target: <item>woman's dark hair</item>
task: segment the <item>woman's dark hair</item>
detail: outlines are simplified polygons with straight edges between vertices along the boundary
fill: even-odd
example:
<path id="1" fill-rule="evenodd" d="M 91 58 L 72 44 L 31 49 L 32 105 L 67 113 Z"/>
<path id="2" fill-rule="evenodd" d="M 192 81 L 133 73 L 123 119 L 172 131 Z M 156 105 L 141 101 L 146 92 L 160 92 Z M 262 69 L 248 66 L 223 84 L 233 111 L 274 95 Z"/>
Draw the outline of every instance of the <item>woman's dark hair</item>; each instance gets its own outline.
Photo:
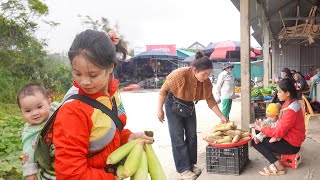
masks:
<path id="1" fill-rule="evenodd" d="M 116 52 L 122 54 L 122 60 L 124 61 L 125 60 L 128 53 L 128 52 L 122 41 L 123 40 L 119 40 L 119 43 L 115 45 L 116 49 Z"/>
<path id="2" fill-rule="evenodd" d="M 284 67 L 286 68 L 284 68 L 280 71 L 286 73 L 287 77 L 287 78 L 291 78 L 291 80 L 293 75 L 290 70 L 291 69 Z"/>
<path id="3" fill-rule="evenodd" d="M 195 68 L 196 72 L 200 72 L 208 69 L 213 69 L 213 67 L 212 63 L 207 56 L 203 56 L 205 55 L 200 51 L 198 51 L 195 56 L 195 60 L 191 63 L 191 66 Z"/>
<path id="4" fill-rule="evenodd" d="M 36 92 L 38 92 L 42 94 L 44 98 L 48 99 L 49 101 L 49 97 L 46 90 L 42 85 L 38 83 L 32 83 L 34 82 L 26 84 L 19 89 L 17 95 L 17 101 L 19 109 L 20 107 L 20 100 L 25 97 L 27 96 L 31 96 L 35 95 Z"/>
<path id="5" fill-rule="evenodd" d="M 304 79 L 305 79 L 304 75 L 300 72 L 295 72 L 297 73 Z"/>
<path id="6" fill-rule="evenodd" d="M 279 83 L 279 87 L 282 91 L 287 92 L 291 93 L 290 94 L 290 99 L 298 98 L 297 97 L 297 91 L 294 85 L 294 81 L 292 79 L 286 78 L 284 79 L 282 79 Z"/>
<path id="7" fill-rule="evenodd" d="M 113 44 L 109 37 L 106 33 L 98 31 L 92 30 L 86 30 L 77 35 L 74 40 L 69 50 L 68 54 L 71 64 L 72 64 L 74 57 L 80 54 L 84 55 L 86 59 L 90 61 L 92 63 L 102 68 L 108 68 L 112 66 L 113 64 L 117 63 L 116 52 L 116 48 Z"/>

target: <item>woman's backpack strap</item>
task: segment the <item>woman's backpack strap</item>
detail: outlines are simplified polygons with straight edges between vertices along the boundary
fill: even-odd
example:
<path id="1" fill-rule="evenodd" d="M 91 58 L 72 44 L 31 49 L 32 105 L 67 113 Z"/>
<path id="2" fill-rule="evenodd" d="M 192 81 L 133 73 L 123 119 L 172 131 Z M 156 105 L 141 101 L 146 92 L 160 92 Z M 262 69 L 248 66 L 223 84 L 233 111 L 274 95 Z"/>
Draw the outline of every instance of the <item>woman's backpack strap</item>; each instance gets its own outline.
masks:
<path id="1" fill-rule="evenodd" d="M 75 94 L 69 97 L 72 99 L 77 99 L 88 104 L 89 105 L 97 109 L 99 109 L 106 114 L 112 118 L 110 119 L 112 119 L 119 130 L 120 132 L 122 131 L 124 126 L 120 119 L 119 118 L 117 114 L 117 106 L 115 102 L 115 98 L 112 98 L 113 106 L 114 106 L 113 110 L 111 110 L 107 107 L 98 101 L 87 96 L 78 94 Z"/>

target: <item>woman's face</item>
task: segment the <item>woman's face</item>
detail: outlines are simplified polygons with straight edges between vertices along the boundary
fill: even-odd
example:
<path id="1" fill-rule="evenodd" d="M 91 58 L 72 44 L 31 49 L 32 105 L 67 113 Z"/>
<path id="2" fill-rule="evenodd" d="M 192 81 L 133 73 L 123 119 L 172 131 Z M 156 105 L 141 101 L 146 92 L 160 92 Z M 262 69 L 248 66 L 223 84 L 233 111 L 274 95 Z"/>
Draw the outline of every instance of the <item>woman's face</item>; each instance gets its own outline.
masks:
<path id="1" fill-rule="evenodd" d="M 105 93 L 107 93 L 108 87 L 108 80 L 110 76 L 111 73 L 113 72 L 114 66 L 111 67 L 107 69 L 103 69 L 99 67 L 92 63 L 88 60 L 81 54 L 75 56 L 72 63 L 72 74 L 75 81 L 85 93 L 90 94 L 94 94 L 98 92 Z"/>
<path id="2" fill-rule="evenodd" d="M 290 99 L 290 92 L 285 92 L 281 89 L 278 87 L 278 91 L 277 96 L 278 94 L 278 99 L 281 101 L 285 101 Z"/>
<path id="3" fill-rule="evenodd" d="M 234 67 L 229 67 L 225 69 L 227 72 L 231 73 L 233 68 Z"/>
<path id="4" fill-rule="evenodd" d="M 198 81 L 203 82 L 207 79 L 209 78 L 209 76 L 211 73 L 213 69 L 209 69 L 197 72 L 194 68 L 195 72 L 195 76 Z"/>
<path id="5" fill-rule="evenodd" d="M 282 79 L 286 77 L 287 77 L 287 73 L 283 72 L 281 72 L 280 75 Z"/>
<path id="6" fill-rule="evenodd" d="M 299 79 L 299 75 L 295 74 L 293 78 L 294 78 L 295 81 L 298 81 Z"/>

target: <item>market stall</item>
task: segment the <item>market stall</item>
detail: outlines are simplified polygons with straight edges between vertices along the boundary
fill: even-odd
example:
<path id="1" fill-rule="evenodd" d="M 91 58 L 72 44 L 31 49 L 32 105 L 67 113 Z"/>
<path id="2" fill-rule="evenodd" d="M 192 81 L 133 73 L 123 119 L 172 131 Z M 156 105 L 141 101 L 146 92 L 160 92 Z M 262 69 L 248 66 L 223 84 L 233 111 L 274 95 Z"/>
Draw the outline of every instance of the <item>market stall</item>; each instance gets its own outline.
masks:
<path id="1" fill-rule="evenodd" d="M 131 84 L 136 84 L 143 88 L 160 88 L 163 83 L 166 76 L 172 71 L 178 67 L 178 60 L 179 62 L 178 56 L 166 53 L 162 51 L 150 50 L 151 51 L 146 51 L 139 54 L 131 58 L 129 61 L 122 64 L 122 71 L 117 74 L 121 74 L 119 77 L 121 82 L 126 83 L 126 85 Z"/>

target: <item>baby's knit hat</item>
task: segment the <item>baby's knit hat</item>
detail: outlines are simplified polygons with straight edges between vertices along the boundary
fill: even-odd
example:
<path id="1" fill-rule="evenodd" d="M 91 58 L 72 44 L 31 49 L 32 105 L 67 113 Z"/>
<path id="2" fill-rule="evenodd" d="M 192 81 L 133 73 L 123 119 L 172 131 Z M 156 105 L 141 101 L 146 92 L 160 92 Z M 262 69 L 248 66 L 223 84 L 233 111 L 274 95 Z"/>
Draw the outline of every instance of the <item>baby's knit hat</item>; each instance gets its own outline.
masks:
<path id="1" fill-rule="evenodd" d="M 279 115 L 280 112 L 277 104 L 275 103 L 270 103 L 267 108 L 266 110 L 266 114 L 269 115 Z"/>

